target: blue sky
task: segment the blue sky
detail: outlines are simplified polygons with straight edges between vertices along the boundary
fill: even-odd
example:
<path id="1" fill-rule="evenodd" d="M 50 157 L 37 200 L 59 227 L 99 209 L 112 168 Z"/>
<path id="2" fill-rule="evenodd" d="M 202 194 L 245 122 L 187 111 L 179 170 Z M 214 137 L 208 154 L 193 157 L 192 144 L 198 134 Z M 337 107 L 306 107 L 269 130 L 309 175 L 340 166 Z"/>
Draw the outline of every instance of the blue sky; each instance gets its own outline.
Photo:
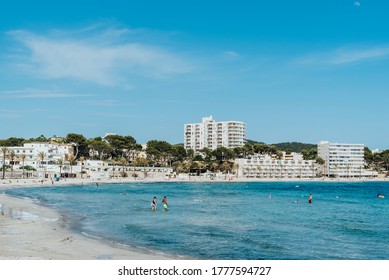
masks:
<path id="1" fill-rule="evenodd" d="M 0 138 L 64 135 L 70 132 L 81 133 L 88 137 L 102 136 L 109 132 L 134 136 L 140 144 L 152 139 L 166 140 L 172 143 L 183 143 L 183 127 L 185 123 L 200 122 L 202 117 L 212 115 L 217 121 L 238 120 L 247 123 L 247 138 L 270 143 L 293 141 L 316 143 L 321 140 L 340 142 L 362 143 L 372 148 L 389 149 L 388 107 L 389 101 L 389 22 L 387 1 L 226 1 L 88 1 L 6 1 L 0 7 Z"/>

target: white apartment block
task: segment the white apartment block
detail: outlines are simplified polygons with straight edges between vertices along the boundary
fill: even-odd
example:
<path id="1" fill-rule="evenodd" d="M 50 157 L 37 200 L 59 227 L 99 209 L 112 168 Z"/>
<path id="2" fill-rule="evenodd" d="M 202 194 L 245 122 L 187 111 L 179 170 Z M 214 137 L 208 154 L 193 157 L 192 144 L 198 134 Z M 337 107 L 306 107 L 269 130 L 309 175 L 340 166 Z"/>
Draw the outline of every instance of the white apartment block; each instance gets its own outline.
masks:
<path id="1" fill-rule="evenodd" d="M 46 173 L 54 172 L 58 172 L 59 168 L 57 165 L 57 160 L 62 159 L 65 166 L 65 163 L 68 159 L 70 155 L 74 155 L 74 149 L 73 145 L 68 144 L 46 143 L 27 143 L 20 147 L 7 147 L 8 150 L 5 162 L 6 165 L 10 165 L 12 160 L 9 156 L 10 152 L 13 151 L 15 155 L 15 157 L 12 163 L 15 170 L 16 170 L 24 164 L 24 166 L 31 166 L 38 170 L 42 170 L 44 169 Z M 3 155 L 0 149 L 0 157 L 1 161 L 0 165 L 3 166 Z M 40 159 L 39 155 L 42 151 L 45 156 L 43 160 Z M 22 154 L 26 155 L 26 157 L 23 164 L 21 157 Z M 62 171 L 66 171 L 67 167 L 62 168 Z"/>
<path id="2" fill-rule="evenodd" d="M 364 167 L 364 145 L 362 144 L 331 143 L 327 141 L 322 141 L 318 143 L 318 156 L 324 159 L 325 163 L 323 167 L 323 175 L 327 176 L 342 177 L 348 178 L 353 177 L 364 177 L 377 176 L 377 173 L 365 170 Z"/>
<path id="3" fill-rule="evenodd" d="M 185 124 L 184 129 L 184 145 L 186 150 L 192 149 L 196 152 L 204 148 L 214 150 L 220 147 L 232 148 L 244 146 L 245 142 L 246 126 L 244 122 L 234 121 L 216 122 L 211 116 L 202 118 L 202 123 Z"/>
<path id="4" fill-rule="evenodd" d="M 316 177 L 318 164 L 313 160 L 304 160 L 297 155 L 288 159 L 276 159 L 268 155 L 255 155 L 252 157 L 247 159 L 239 158 L 234 161 L 238 166 L 238 176 L 241 176 L 249 178 L 263 178 L 267 179 L 296 178 L 312 178 Z"/>

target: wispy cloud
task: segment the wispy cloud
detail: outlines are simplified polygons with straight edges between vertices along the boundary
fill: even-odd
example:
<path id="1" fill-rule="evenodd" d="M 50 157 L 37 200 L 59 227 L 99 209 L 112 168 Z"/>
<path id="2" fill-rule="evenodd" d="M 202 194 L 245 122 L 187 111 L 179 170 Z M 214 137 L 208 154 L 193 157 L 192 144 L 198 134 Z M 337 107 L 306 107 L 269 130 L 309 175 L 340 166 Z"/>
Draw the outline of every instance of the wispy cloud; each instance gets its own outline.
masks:
<path id="1" fill-rule="evenodd" d="M 117 100 L 110 99 L 106 99 L 104 100 L 87 100 L 80 102 L 82 103 L 89 106 L 94 106 L 111 107 L 118 106 L 122 104 L 123 103 Z"/>
<path id="2" fill-rule="evenodd" d="M 175 53 L 165 49 L 155 44 L 147 44 L 136 40 L 137 36 L 132 36 L 131 30 L 124 28 L 120 29 L 110 28 L 101 29 L 98 25 L 73 32 L 56 30 L 43 35 L 23 30 L 10 31 L 7 33 L 24 47 L 24 51 L 18 54 L 19 60 L 14 63 L 20 69 L 34 76 L 45 79 L 59 79 L 68 78 L 86 81 L 101 85 L 112 86 L 122 85 L 128 87 L 132 77 L 163 78 L 191 71 L 192 67 L 186 59 Z"/>
<path id="3" fill-rule="evenodd" d="M 0 110 L 0 119 L 12 119 L 21 118 L 22 116 L 19 112 L 12 110 Z"/>
<path id="4" fill-rule="evenodd" d="M 91 94 L 81 94 L 67 93 L 53 90 L 31 89 L 24 89 L 20 90 L 16 90 L 0 91 L 0 96 L 4 98 L 26 99 L 30 98 L 34 99 L 35 98 L 42 98 L 46 99 L 51 98 L 68 98 L 79 97 L 94 96 Z"/>
<path id="5" fill-rule="evenodd" d="M 361 6 L 361 3 L 359 1 L 355 1 L 354 4 L 354 6 L 359 7 Z"/>
<path id="6" fill-rule="evenodd" d="M 100 113 L 96 113 L 95 115 L 105 117 L 111 117 L 126 118 L 133 117 L 136 115 L 129 114 L 117 113 L 101 112 Z"/>
<path id="7" fill-rule="evenodd" d="M 357 63 L 371 60 L 376 59 L 389 59 L 389 47 L 372 47 L 370 48 L 363 48 L 358 49 L 352 48 L 346 48 L 338 49 L 333 51 L 311 54 L 300 58 L 295 61 L 299 64 L 315 64 L 340 65 L 353 63 Z"/>

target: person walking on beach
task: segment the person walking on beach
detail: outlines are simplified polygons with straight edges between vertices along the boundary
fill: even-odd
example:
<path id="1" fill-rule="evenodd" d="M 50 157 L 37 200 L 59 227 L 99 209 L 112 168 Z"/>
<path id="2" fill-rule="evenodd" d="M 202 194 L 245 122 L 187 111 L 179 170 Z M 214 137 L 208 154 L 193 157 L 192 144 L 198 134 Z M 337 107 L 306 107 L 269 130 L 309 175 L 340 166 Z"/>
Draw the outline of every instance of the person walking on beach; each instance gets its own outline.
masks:
<path id="1" fill-rule="evenodd" d="M 156 197 L 154 197 L 151 203 L 151 210 L 156 210 L 157 208 L 157 204 Z"/>
<path id="2" fill-rule="evenodd" d="M 311 204 L 312 202 L 312 194 L 310 194 L 308 199 L 308 203 Z"/>
<path id="3" fill-rule="evenodd" d="M 162 201 L 163 207 L 166 212 L 168 209 L 168 205 L 166 196 L 165 195 Z"/>

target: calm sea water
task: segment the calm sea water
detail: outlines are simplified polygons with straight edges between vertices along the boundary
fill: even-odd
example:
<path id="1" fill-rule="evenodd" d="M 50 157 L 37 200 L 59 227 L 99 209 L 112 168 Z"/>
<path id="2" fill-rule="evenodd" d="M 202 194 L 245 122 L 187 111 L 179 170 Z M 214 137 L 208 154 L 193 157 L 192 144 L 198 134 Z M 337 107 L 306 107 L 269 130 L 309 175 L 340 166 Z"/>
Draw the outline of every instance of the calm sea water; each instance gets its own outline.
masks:
<path id="1" fill-rule="evenodd" d="M 351 183 L 316 182 L 302 183 L 285 182 L 275 183 L 260 183 L 141 183 L 90 186 L 31 188 L 7 190 L 8 194 L 35 199 L 62 212 L 69 218 L 73 229 L 83 233 L 124 244 L 130 244 L 140 248 L 203 259 L 294 259 L 298 260 L 311 259 L 389 259 L 389 182 Z M 170 211 L 164 212 L 160 201 L 166 194 Z M 158 210 L 153 212 L 149 209 L 153 196 L 157 196 Z M 313 204 L 307 203 L 308 195 L 313 194 Z M 375 198 L 378 193 L 386 195 L 384 199 Z"/>

